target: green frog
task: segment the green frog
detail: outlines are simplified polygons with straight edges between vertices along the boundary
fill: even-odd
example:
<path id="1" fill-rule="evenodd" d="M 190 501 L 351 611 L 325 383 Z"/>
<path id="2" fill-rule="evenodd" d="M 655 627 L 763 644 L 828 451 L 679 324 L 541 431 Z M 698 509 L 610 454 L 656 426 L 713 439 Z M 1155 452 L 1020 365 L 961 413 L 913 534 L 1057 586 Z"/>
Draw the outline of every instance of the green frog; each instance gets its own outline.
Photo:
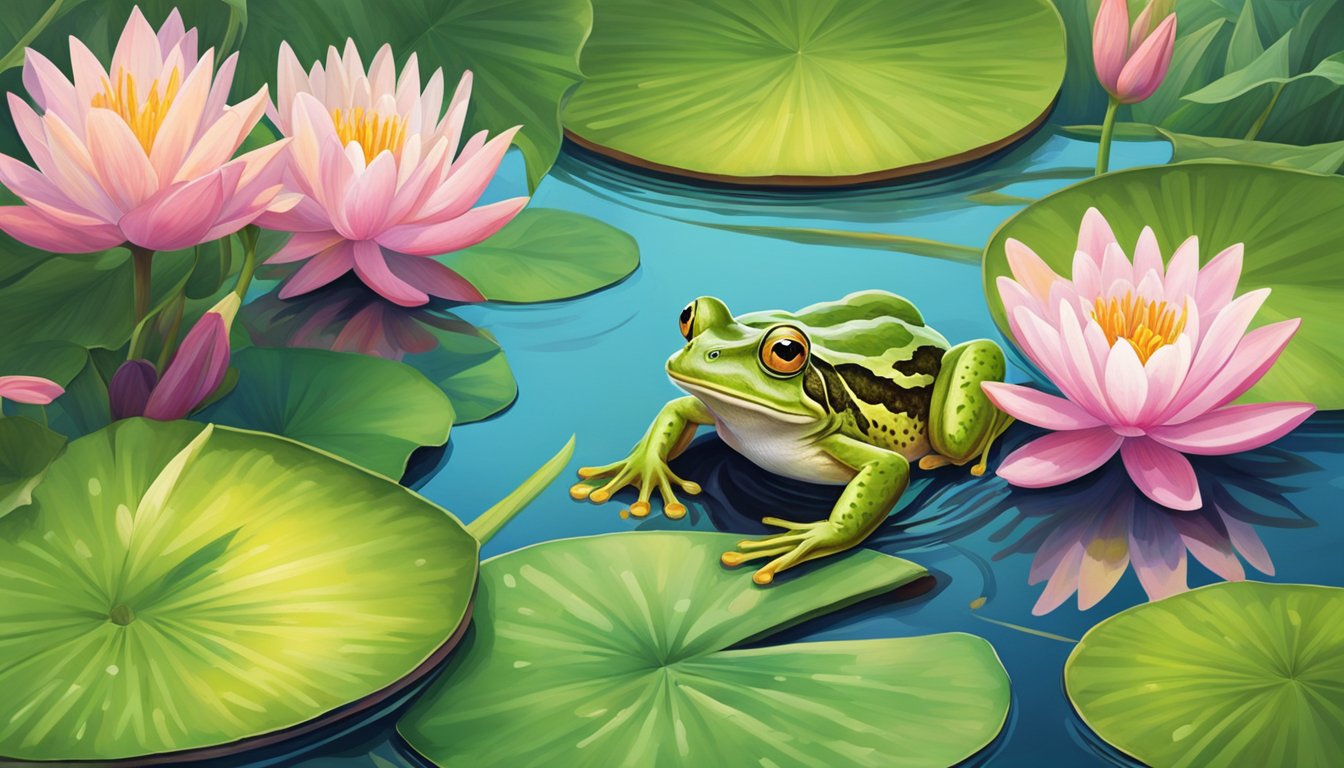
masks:
<path id="1" fill-rule="evenodd" d="M 913 460 L 924 470 L 979 460 L 970 471 L 982 475 L 992 443 L 1013 420 L 990 403 L 979 383 L 1002 380 L 1006 367 L 1002 351 L 992 340 L 974 340 L 954 346 L 928 325 L 912 302 L 891 293 L 873 289 L 792 312 L 766 311 L 734 317 L 722 300 L 701 296 L 682 309 L 678 326 L 687 343 L 669 359 L 665 367 L 673 383 L 690 394 L 667 403 L 626 459 L 603 466 L 582 468 L 570 496 L 601 504 L 626 485 L 640 490 L 628 513 L 641 517 L 650 514 L 652 492 L 660 492 L 666 517 L 677 519 L 687 514 L 673 487 L 693 496 L 702 490 L 694 481 L 676 476 L 666 463 L 687 448 L 699 426 L 713 425 L 724 442 L 768 472 L 810 482 L 846 486 L 827 520 L 800 523 L 767 516 L 762 522 L 785 530 L 781 534 L 741 542 L 721 559 L 729 568 L 754 560 L 770 560 L 753 574 L 755 584 L 768 585 L 780 571 L 859 545 L 883 521 L 906 488 Z"/>

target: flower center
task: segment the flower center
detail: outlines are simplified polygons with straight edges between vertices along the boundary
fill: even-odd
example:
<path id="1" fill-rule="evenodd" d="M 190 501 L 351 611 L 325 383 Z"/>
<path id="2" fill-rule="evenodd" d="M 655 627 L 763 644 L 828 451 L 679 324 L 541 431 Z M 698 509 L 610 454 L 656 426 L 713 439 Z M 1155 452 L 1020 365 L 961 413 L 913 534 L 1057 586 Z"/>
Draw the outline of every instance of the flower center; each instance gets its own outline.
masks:
<path id="1" fill-rule="evenodd" d="M 398 156 L 406 137 L 405 121 L 398 115 L 385 115 L 357 107 L 348 111 L 337 109 L 332 111 L 332 119 L 342 146 L 346 146 L 352 141 L 357 142 L 364 153 L 366 164 L 371 163 L 378 154 L 385 150 L 392 152 L 394 156 Z"/>
<path id="2" fill-rule="evenodd" d="M 1173 343 L 1183 330 L 1187 320 L 1187 310 L 1183 308 L 1179 312 L 1165 301 L 1152 301 L 1126 293 L 1123 298 L 1112 298 L 1108 301 L 1098 297 L 1094 302 L 1093 317 L 1105 334 L 1109 344 L 1114 345 L 1118 339 L 1125 339 L 1132 345 L 1141 361 L 1145 363 L 1159 348 Z"/>
<path id="3" fill-rule="evenodd" d="M 146 90 L 142 101 L 133 74 L 119 68 L 115 84 L 104 79 L 104 90 L 93 97 L 91 105 L 96 108 L 108 109 L 118 114 L 128 125 L 147 154 L 151 149 L 158 132 L 180 88 L 181 72 L 174 66 L 166 83 L 161 86 L 159 79 L 151 82 Z"/>

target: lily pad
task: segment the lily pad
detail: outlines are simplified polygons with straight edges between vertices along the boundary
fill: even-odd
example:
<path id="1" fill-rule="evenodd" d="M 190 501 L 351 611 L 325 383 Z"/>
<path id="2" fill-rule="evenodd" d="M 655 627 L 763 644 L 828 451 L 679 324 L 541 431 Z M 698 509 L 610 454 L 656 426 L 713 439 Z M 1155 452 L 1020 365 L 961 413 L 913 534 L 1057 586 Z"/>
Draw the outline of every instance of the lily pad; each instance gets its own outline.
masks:
<path id="1" fill-rule="evenodd" d="M 567 299 L 601 289 L 626 277 L 639 265 L 639 248 L 634 238 L 624 232 L 594 218 L 562 210 L 528 208 L 523 211 L 501 231 L 482 243 L 444 257 L 443 261 L 472 283 L 488 300 L 527 303 Z"/>
<path id="2" fill-rule="evenodd" d="M 422 446 L 437 446 L 446 443 L 454 420 L 454 408 L 445 393 L 414 369 L 399 362 L 357 354 L 308 349 L 250 347 L 235 354 L 230 362 L 239 372 L 237 384 L 230 393 L 197 415 L 196 419 L 282 435 L 332 453 L 390 478 L 400 478 L 412 451 Z"/>
<path id="3" fill-rule="evenodd" d="M 27 761 L 143 760 L 152 756 L 172 764 L 232 752 L 309 732 L 324 724 L 365 713 L 424 677 L 451 649 L 467 616 L 477 569 L 478 544 L 452 516 L 395 483 L 283 438 L 200 424 L 125 420 L 72 443 L 52 465 L 29 506 L 0 519 L 0 722 L 0 759 Z"/>
<path id="4" fill-rule="evenodd" d="M 1234 582 L 1214 585 L 1127 610 L 1098 624 L 1083 637 L 1066 662 L 1065 681 L 1068 695 L 1086 724 L 1109 744 L 1149 765 L 1218 767 L 1288 765 L 1311 768 L 1335 766 L 1344 750 L 1344 589 L 1318 586 Z"/>
<path id="5" fill-rule="evenodd" d="M 1002 728 L 1009 704 L 1009 678 L 986 641 L 964 634 L 726 649 L 920 578 L 927 573 L 919 565 L 868 550 L 855 551 L 765 590 L 755 587 L 743 573 L 722 569 L 718 557 L 740 537 L 716 533 L 633 532 L 543 543 L 488 561 L 483 567 L 475 627 L 443 675 L 398 724 L 398 731 L 416 751 L 439 766 L 646 765 L 824 765 L 945 766 L 957 763 L 989 743 Z"/>
<path id="6" fill-rule="evenodd" d="M 30 503 L 32 490 L 41 480 L 51 463 L 65 446 L 65 438 L 40 424 L 24 417 L 0 417 L 0 519 L 14 510 Z"/>
<path id="7" fill-rule="evenodd" d="M 1013 341 L 994 280 L 1009 273 L 1004 246 L 1010 236 L 1028 245 L 1059 274 L 1070 275 L 1079 225 L 1087 208 L 1095 206 L 1105 215 L 1126 253 L 1130 254 L 1143 226 L 1151 226 L 1166 258 L 1190 235 L 1198 235 L 1201 264 L 1234 243 L 1245 243 L 1244 267 L 1237 294 L 1268 286 L 1273 291 L 1257 316 L 1254 326 L 1300 316 L 1303 325 L 1270 371 L 1244 396 L 1244 401 L 1309 401 L 1324 410 L 1344 408 L 1344 347 L 1339 346 L 1337 330 L 1344 321 L 1339 297 L 1344 291 L 1344 271 L 1337 266 L 1340 243 L 1336 215 L 1344 205 L 1344 178 L 1273 167 L 1217 162 L 1191 162 L 1178 165 L 1134 169 L 1095 177 L 1040 199 L 1004 223 L 991 238 L 984 253 L 984 286 L 991 313 L 1002 334 Z"/>
<path id="8" fill-rule="evenodd" d="M 924 3 L 883 0 L 776 0 L 669 3 L 658 0 L 596 0 L 593 33 L 583 50 L 582 67 L 587 78 L 565 106 L 565 125 L 572 139 L 597 151 L 650 168 L 726 182 L 796 184 L 852 183 L 928 171 L 983 156 L 1025 135 L 1045 118 L 1065 74 L 1065 35 L 1060 17 L 1049 0 L 950 0 Z"/>

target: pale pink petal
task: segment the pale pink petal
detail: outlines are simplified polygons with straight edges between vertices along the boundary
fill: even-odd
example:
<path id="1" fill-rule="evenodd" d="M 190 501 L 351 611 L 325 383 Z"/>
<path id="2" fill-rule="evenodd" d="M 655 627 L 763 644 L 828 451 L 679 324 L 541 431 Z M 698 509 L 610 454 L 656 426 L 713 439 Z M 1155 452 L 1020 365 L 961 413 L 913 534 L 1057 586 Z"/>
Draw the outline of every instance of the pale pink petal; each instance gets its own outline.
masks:
<path id="1" fill-rule="evenodd" d="M 1154 0 L 1149 0 L 1132 25 L 1128 42 L 1127 51 L 1131 53 L 1137 50 L 1143 41 L 1152 30 L 1154 4 Z"/>
<path id="2" fill-rule="evenodd" d="M 0 376 L 0 400 L 6 399 L 20 403 L 38 405 L 46 405 L 64 393 L 64 388 L 55 382 L 38 376 L 18 375 Z"/>
<path id="3" fill-rule="evenodd" d="M 276 264 L 289 263 L 306 259 L 345 240 L 338 232 L 328 230 L 321 232 L 299 232 L 293 235 L 283 247 L 266 260 L 266 264 Z"/>
<path id="4" fill-rule="evenodd" d="M 439 122 L 445 89 L 442 68 L 434 70 L 427 82 L 420 98 L 422 116 L 421 133 L 434 133 L 436 138 L 445 138 L 449 141 L 449 157 L 453 156 L 457 151 L 461 133 L 461 123 L 457 124 L 455 133 L 449 120 L 454 116 L 455 108 L 459 108 L 465 121 L 465 105 L 471 90 L 471 78 L 470 71 L 464 71 L 462 78 L 466 82 L 465 91 L 460 81 L 446 114 L 443 122 Z M 457 94 L 464 94 L 462 105 L 457 103 Z"/>
<path id="5" fill-rule="evenodd" d="M 528 198 L 518 197 L 475 208 L 455 219 L 440 223 L 425 225 L 400 225 L 389 229 L 377 237 L 379 244 L 396 251 L 418 256 L 435 255 L 450 252 L 474 245 L 491 236 L 506 224 L 526 205 Z"/>
<path id="6" fill-rule="evenodd" d="M 1109 224 L 1100 211 L 1094 207 L 1088 209 L 1083 218 L 1080 228 L 1078 241 L 1076 250 L 1088 254 L 1093 260 L 1098 269 L 1101 268 L 1103 256 L 1110 245 L 1116 243 L 1116 239 Z M 1122 6 L 1124 0 L 1119 0 Z"/>
<path id="7" fill-rule="evenodd" d="M 1055 381 L 1066 395 L 1088 412 L 1108 423 L 1116 420 L 1116 415 L 1109 401 L 1105 387 L 1106 360 L 1109 352 L 1104 336 L 1093 322 L 1084 330 L 1068 304 L 1060 304 L 1058 325 L 1062 342 L 1061 365 L 1066 375 Z M 1092 336 L 1103 349 L 1092 350 L 1093 341 L 1088 338 Z"/>
<path id="8" fill-rule="evenodd" d="M 1173 13 L 1165 18 L 1147 39 L 1133 52 L 1118 76 L 1114 93 L 1121 103 L 1135 103 L 1151 96 L 1161 84 L 1170 66 L 1177 29 L 1177 16 Z M 1116 0 L 1123 5 L 1125 0 Z"/>
<path id="9" fill-rule="evenodd" d="M 42 250 L 60 253 L 88 253 L 106 249 L 122 243 L 125 239 L 114 225 L 106 224 L 75 227 L 42 214 L 39 210 L 26 206 L 2 206 L 0 210 L 0 229 L 26 245 Z"/>
<path id="10" fill-rule="evenodd" d="M 1129 22 L 1128 10 L 1126 0 L 1102 0 L 1094 23 L 1092 44 L 1094 67 L 1099 81 L 1108 92 L 1115 93 L 1118 79 L 1125 65 L 1128 52 Z M 1087 251 L 1091 253 L 1100 253 L 1100 251 Z"/>
<path id="11" fill-rule="evenodd" d="M 1181 453 L 1158 443 L 1147 437 L 1131 437 L 1124 440 L 1120 450 L 1125 467 L 1136 486 L 1149 498 L 1161 505 L 1178 510 L 1197 510 L 1202 504 L 1200 492 L 1193 469 L 1188 459 Z"/>
<path id="12" fill-rule="evenodd" d="M 208 53 L 185 79 L 165 116 L 153 143 L 149 157 L 160 181 L 165 185 L 171 183 L 197 136 L 201 125 L 207 98 L 210 92 L 211 78 L 213 72 L 212 55 Z"/>
<path id="13" fill-rule="evenodd" d="M 236 51 L 227 57 L 216 72 L 203 112 L 204 118 L 197 131 L 197 140 L 203 135 L 211 123 L 225 113 L 239 55 Z"/>
<path id="14" fill-rule="evenodd" d="M 1069 542 L 1061 560 L 1051 573 L 1048 582 L 1032 609 L 1032 614 L 1039 616 L 1047 614 L 1062 605 L 1078 588 L 1080 566 L 1085 550 L 1083 543 L 1075 540 Z"/>
<path id="15" fill-rule="evenodd" d="M 325 209 L 310 197 L 302 196 L 293 208 L 283 212 L 268 211 L 260 215 L 254 223 L 264 229 L 286 232 L 325 232 L 333 229 L 333 225 Z"/>
<path id="16" fill-rule="evenodd" d="M 279 49 L 277 65 L 277 80 L 276 103 L 272 106 L 268 106 L 268 116 L 284 136 L 292 135 L 290 120 L 296 95 L 309 90 L 309 80 L 288 42 L 282 41 Z"/>
<path id="17" fill-rule="evenodd" d="M 49 59 L 31 48 L 24 50 L 23 80 L 25 87 L 37 105 L 45 111 L 54 112 L 69 124 L 76 124 L 82 113 L 73 84 L 64 75 Z"/>
<path id="18" fill-rule="evenodd" d="M 112 79 L 94 54 L 77 37 L 69 36 L 69 44 L 72 78 L 76 93 L 75 100 L 81 117 L 96 95 L 103 93 L 105 89 Z M 69 125 L 78 125 L 82 121 L 76 120 Z"/>
<path id="19" fill-rule="evenodd" d="M 374 241 L 359 241 L 354 243 L 354 268 L 356 273 L 366 285 L 385 298 L 401 306 L 419 306 L 428 302 L 429 298 L 425 292 L 394 274 L 389 268 L 384 258 L 382 249 Z"/>
<path id="20" fill-rule="evenodd" d="M 1147 397 L 1135 423 L 1146 425 L 1160 423 L 1159 418 L 1170 406 L 1179 392 L 1191 365 L 1190 339 L 1182 334 L 1174 343 L 1158 348 L 1144 365 L 1144 370 L 1147 377 Z"/>
<path id="21" fill-rule="evenodd" d="M 1185 547 L 1167 511 L 1153 508 L 1140 508 L 1135 514 L 1130 533 L 1130 557 L 1136 574 L 1150 600 L 1159 600 L 1187 590 L 1187 561 Z"/>
<path id="22" fill-rule="evenodd" d="M 416 223 L 432 223 L 446 221 L 462 215 L 478 201 L 496 172 L 518 128 L 511 128 L 498 135 L 470 157 L 466 157 L 452 170 L 444 183 L 430 195 L 419 214 L 421 218 Z"/>
<path id="23" fill-rule="evenodd" d="M 353 268 L 353 245 L 345 240 L 313 257 L 285 282 L 278 294 L 280 299 L 287 299 L 316 290 L 336 280 Z"/>
<path id="24" fill-rule="evenodd" d="M 1151 227 L 1145 226 L 1141 232 L 1134 250 L 1133 271 L 1137 282 L 1141 281 L 1149 272 L 1154 272 L 1161 281 L 1164 267 L 1161 251 L 1154 233 Z"/>
<path id="25" fill-rule="evenodd" d="M 1148 396 L 1148 380 L 1143 365 L 1131 343 L 1123 339 L 1117 341 L 1112 347 L 1106 363 L 1104 390 L 1111 410 L 1123 425 L 1140 425 L 1139 419 Z"/>
<path id="26" fill-rule="evenodd" d="M 1243 265 L 1244 244 L 1238 243 L 1223 250 L 1211 260 L 1198 272 L 1194 294 L 1196 302 L 1207 315 L 1214 316 L 1224 308 L 1232 299 L 1240 277 Z"/>
<path id="27" fill-rule="evenodd" d="M 1136 295 L 1150 302 L 1164 302 L 1164 282 L 1157 272 L 1150 270 L 1143 274 L 1136 288 Z"/>
<path id="28" fill-rule="evenodd" d="M 1168 418 L 1162 419 L 1163 423 L 1179 424 L 1235 400 L 1256 384 L 1273 365 L 1302 322 L 1295 318 L 1255 329 L 1243 337 L 1227 362 L 1207 384 L 1192 393 L 1183 406 Z"/>
<path id="29" fill-rule="evenodd" d="M 1198 344 L 1184 391 L 1197 392 L 1205 387 L 1226 364 L 1236 347 L 1242 340 L 1251 321 L 1270 294 L 1270 289 L 1266 288 L 1246 293 L 1234 300 L 1215 316 Z"/>
<path id="30" fill-rule="evenodd" d="M 106 109 L 96 108 L 89 111 L 87 119 L 87 147 L 101 185 L 120 211 L 131 211 L 159 191 L 159 179 L 139 142 L 125 121 L 115 113 Z"/>
<path id="31" fill-rule="evenodd" d="M 73 226 L 95 226 L 110 223 L 90 213 L 70 200 L 47 178 L 35 169 L 8 156 L 0 154 L 0 183 L 28 205 L 35 207 L 52 220 Z"/>
<path id="32" fill-rule="evenodd" d="M 415 132 L 417 136 L 428 131 L 423 130 L 423 117 L 419 112 L 422 101 L 420 92 L 421 88 L 418 57 L 417 53 L 413 51 L 408 57 L 403 66 L 395 87 L 395 94 L 398 114 L 409 115 L 413 109 L 417 111 L 414 119 L 407 120 L 410 127 L 421 129 Z"/>
<path id="33" fill-rule="evenodd" d="M 448 160 L 448 148 L 446 140 L 438 139 L 403 182 L 399 177 L 398 190 L 387 215 L 388 223 L 397 224 L 415 216 L 422 208 L 434 190 L 428 185 L 429 179 L 438 177 Z"/>
<path id="34" fill-rule="evenodd" d="M 223 204 L 224 179 L 218 172 L 164 190 L 147 202 L 124 216 L 120 222 L 121 229 L 130 242 L 153 251 L 171 251 L 199 244 L 214 223 Z"/>
<path id="35" fill-rule="evenodd" d="M 1024 445 L 1005 458 L 996 473 L 1011 484 L 1023 487 L 1045 487 L 1062 484 L 1088 474 L 1104 464 L 1120 447 L 1124 440 L 1107 427 L 1098 427 L 1090 429 L 1051 433 Z"/>
<path id="36" fill-rule="evenodd" d="M 1115 296 L 1117 291 L 1116 285 L 1131 286 L 1136 282 L 1134 278 L 1134 267 L 1118 243 L 1112 243 L 1107 246 L 1102 259 L 1101 272 L 1101 285 L 1107 297 Z M 1124 296 L 1125 288 L 1121 287 L 1118 292 L 1120 296 Z"/>
<path id="37" fill-rule="evenodd" d="M 1060 278 L 1032 249 L 1014 238 L 1009 238 L 1004 246 L 1007 260 L 1014 279 L 1025 288 L 1039 301 L 1043 303 L 1049 299 L 1051 285 Z"/>
<path id="38" fill-rule="evenodd" d="M 998 382 L 982 382 L 982 389 L 993 403 L 1000 409 L 1021 421 L 1052 430 L 1076 430 L 1101 426 L 1102 422 L 1069 400 L 1023 386 Z"/>
<path id="39" fill-rule="evenodd" d="M 396 96 L 396 69 L 390 44 L 384 44 L 376 53 L 370 64 L 368 75 L 370 87 L 376 96 L 391 95 Z"/>
<path id="40" fill-rule="evenodd" d="M 1080 610 L 1089 610 L 1111 592 L 1129 566 L 1128 540 L 1131 521 L 1131 504 L 1113 504 L 1101 515 L 1096 527 L 1090 532 L 1079 567 L 1078 590 L 1078 606 Z"/>
<path id="41" fill-rule="evenodd" d="M 13 93 L 7 94 L 10 115 L 20 139 L 29 153 L 35 166 L 41 169 L 51 168 L 53 164 L 52 156 L 47 146 L 45 124 L 28 103 Z"/>
<path id="42" fill-rule="evenodd" d="M 162 55 L 166 58 L 171 50 L 177 46 L 186 34 L 186 30 L 178 8 L 173 8 L 170 12 L 157 32 L 156 36 Z"/>
<path id="43" fill-rule="evenodd" d="M 1199 268 L 1199 244 L 1197 236 L 1190 236 L 1175 250 L 1167 267 L 1165 279 L 1165 297 L 1168 303 L 1178 306 L 1183 305 L 1187 297 L 1194 295 Z"/>
<path id="44" fill-rule="evenodd" d="M 227 109 L 214 123 L 210 125 L 185 158 L 174 177 L 174 182 L 190 180 L 214 171 L 230 160 L 248 134 L 260 119 L 266 100 L 266 89 L 264 85 L 260 90 L 244 101 Z"/>
<path id="45" fill-rule="evenodd" d="M 1086 408 L 1088 403 L 1084 388 L 1077 383 L 1066 362 L 1059 330 L 1026 308 L 1020 307 L 1015 311 L 1012 327 L 1019 344 L 1046 377 L 1059 388 L 1065 396 Z"/>
<path id="46" fill-rule="evenodd" d="M 123 71 L 131 75 L 138 84 L 148 84 L 154 81 L 161 73 L 164 61 L 163 54 L 157 35 L 137 6 L 134 6 L 113 53 L 110 71 L 115 75 Z"/>
<path id="47" fill-rule="evenodd" d="M 478 289 L 454 270 L 428 257 L 417 257 L 384 250 L 383 255 L 391 272 L 408 284 L 422 290 L 432 296 L 456 302 L 478 302 L 486 300 Z"/>
<path id="48" fill-rule="evenodd" d="M 385 226 L 388 211 L 395 194 L 397 168 L 396 159 L 390 151 L 382 151 L 368 166 L 363 173 L 352 180 L 345 193 L 343 203 L 351 238 L 359 240 L 367 240 L 377 235 Z"/>
<path id="49" fill-rule="evenodd" d="M 50 153 L 50 166 L 40 168 L 46 176 L 70 199 L 82 208 L 107 221 L 116 221 L 123 211 L 115 204 L 99 182 L 97 173 L 86 146 L 60 118 L 52 113 L 42 117 L 46 130 L 46 145 Z"/>
<path id="50" fill-rule="evenodd" d="M 1004 306 L 1005 315 L 1011 320 L 1019 307 L 1038 315 L 1042 314 L 1043 310 L 1041 303 L 1022 286 L 1007 276 L 998 276 L 995 283 Z"/>
<path id="51" fill-rule="evenodd" d="M 1181 452 L 1202 455 L 1221 455 L 1254 449 L 1270 443 L 1291 431 L 1313 414 L 1316 406 L 1308 403 L 1258 403 L 1224 407 L 1182 423 L 1156 428 L 1149 433 L 1154 440 Z"/>
<path id="52" fill-rule="evenodd" d="M 1102 295 L 1101 271 L 1098 262 L 1089 254 L 1080 250 L 1075 252 L 1072 267 L 1072 281 L 1079 295 L 1089 301 L 1094 300 Z"/>
<path id="53" fill-rule="evenodd" d="M 1253 526 L 1226 514 L 1222 514 L 1222 521 L 1227 530 L 1230 539 L 1234 547 L 1248 563 L 1264 574 L 1271 576 L 1275 574 L 1275 568 L 1268 552 Z"/>

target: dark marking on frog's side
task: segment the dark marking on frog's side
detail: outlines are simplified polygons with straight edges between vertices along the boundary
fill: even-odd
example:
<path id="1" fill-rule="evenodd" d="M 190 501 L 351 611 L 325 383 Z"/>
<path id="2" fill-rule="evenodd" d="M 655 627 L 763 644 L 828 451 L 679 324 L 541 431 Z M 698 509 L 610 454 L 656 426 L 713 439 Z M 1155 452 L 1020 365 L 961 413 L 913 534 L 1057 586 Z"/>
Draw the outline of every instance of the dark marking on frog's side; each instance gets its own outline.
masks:
<path id="1" fill-rule="evenodd" d="M 847 379 L 843 379 L 841 374 L 836 367 L 814 356 L 812 367 L 818 371 L 823 382 L 827 402 L 833 413 L 840 414 L 848 412 L 854 419 L 860 431 L 866 432 L 868 428 L 868 421 L 861 411 L 858 405 L 850 396 L 846 386 Z M 806 378 L 804 384 L 805 392 L 807 388 Z"/>
<path id="2" fill-rule="evenodd" d="M 809 364 L 804 371 L 803 384 L 804 393 L 811 399 L 819 404 L 823 405 L 827 405 L 827 392 L 821 376 L 814 365 Z"/>
<path id="3" fill-rule="evenodd" d="M 865 402 L 873 404 L 881 404 L 893 413 L 902 413 L 922 419 L 929 413 L 933 388 L 932 384 L 911 388 L 903 387 L 894 381 L 886 378 L 874 375 L 862 366 L 855 364 L 842 364 L 836 367 L 836 371 L 855 395 Z"/>
<path id="4" fill-rule="evenodd" d="M 945 350 L 939 347 L 931 345 L 926 345 L 916 348 L 910 358 L 894 363 L 892 367 L 898 372 L 907 376 L 913 376 L 923 374 L 936 377 L 941 367 L 941 363 Z"/>

